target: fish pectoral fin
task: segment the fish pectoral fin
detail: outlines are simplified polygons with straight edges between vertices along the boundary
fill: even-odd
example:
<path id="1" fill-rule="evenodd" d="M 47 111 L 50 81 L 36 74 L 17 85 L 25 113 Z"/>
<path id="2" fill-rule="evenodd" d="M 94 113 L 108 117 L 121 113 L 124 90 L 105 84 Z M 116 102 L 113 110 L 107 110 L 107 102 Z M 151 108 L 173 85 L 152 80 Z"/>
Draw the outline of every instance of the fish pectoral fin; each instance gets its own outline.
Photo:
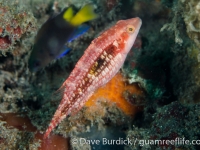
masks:
<path id="1" fill-rule="evenodd" d="M 53 98 L 51 98 L 53 102 L 59 101 L 63 98 L 63 94 L 65 90 L 65 86 L 62 85 L 57 91 L 53 92 L 52 97 Z"/>
<path id="2" fill-rule="evenodd" d="M 85 22 L 90 21 L 88 20 L 92 20 L 98 17 L 98 15 L 93 11 L 94 9 L 92 4 L 88 4 L 86 5 L 77 13 L 76 14 L 71 20 L 70 23 L 75 26 L 78 26 Z"/>
<path id="3" fill-rule="evenodd" d="M 74 40 L 82 35 L 89 30 L 90 26 L 84 24 L 80 26 L 75 30 L 75 31 L 72 36 L 71 36 L 67 42 L 70 42 Z"/>
<path id="4" fill-rule="evenodd" d="M 63 15 L 63 17 L 66 21 L 70 22 L 71 20 L 74 16 L 74 11 L 72 7 L 70 7 L 66 9 Z"/>

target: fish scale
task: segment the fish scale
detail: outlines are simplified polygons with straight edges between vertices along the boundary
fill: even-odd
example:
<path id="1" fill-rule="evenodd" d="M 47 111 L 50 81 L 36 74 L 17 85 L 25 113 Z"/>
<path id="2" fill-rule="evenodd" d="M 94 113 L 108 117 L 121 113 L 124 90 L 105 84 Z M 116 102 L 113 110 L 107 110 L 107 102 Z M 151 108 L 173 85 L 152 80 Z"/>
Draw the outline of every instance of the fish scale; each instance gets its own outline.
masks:
<path id="1" fill-rule="evenodd" d="M 50 133 L 67 115 L 74 114 L 80 110 L 88 99 L 94 92 L 96 90 L 100 87 L 108 82 L 117 73 L 124 63 L 125 59 L 133 44 L 139 31 L 141 24 L 141 20 L 138 18 L 133 18 L 131 19 L 118 21 L 115 25 L 103 33 L 97 38 L 92 41 L 90 45 L 85 52 L 78 62 L 66 81 L 63 84 L 60 89 L 64 89 L 63 97 L 55 113 L 49 126 L 44 135 L 44 139 L 48 137 Z"/>

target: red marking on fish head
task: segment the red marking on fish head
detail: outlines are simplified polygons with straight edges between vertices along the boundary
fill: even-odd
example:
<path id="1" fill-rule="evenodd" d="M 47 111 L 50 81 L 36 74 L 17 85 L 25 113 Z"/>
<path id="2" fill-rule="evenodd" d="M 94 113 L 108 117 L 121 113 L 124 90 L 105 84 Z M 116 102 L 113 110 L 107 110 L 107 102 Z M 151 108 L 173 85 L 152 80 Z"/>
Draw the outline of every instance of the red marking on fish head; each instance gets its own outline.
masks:
<path id="1" fill-rule="evenodd" d="M 117 39 L 118 47 L 119 50 L 123 50 L 125 48 L 126 42 L 127 41 L 129 37 L 128 33 L 124 32 L 123 32 L 120 37 L 121 38 Z"/>
<path id="2" fill-rule="evenodd" d="M 119 38 L 115 39 L 117 40 L 113 42 L 113 46 L 114 44 L 118 49 L 119 51 L 123 51 L 123 53 L 128 53 L 134 43 L 137 36 L 142 23 L 140 19 L 141 18 L 131 18 L 133 19 L 123 20 L 118 21 L 114 28 L 114 30 L 118 32 Z"/>

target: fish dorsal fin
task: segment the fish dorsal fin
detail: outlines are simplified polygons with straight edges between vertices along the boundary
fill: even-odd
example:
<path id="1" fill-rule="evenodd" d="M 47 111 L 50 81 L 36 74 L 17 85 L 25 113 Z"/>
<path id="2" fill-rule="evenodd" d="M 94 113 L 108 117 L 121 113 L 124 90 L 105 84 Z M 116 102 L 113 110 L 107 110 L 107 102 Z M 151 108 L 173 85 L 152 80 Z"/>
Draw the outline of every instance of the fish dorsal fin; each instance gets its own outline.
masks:
<path id="1" fill-rule="evenodd" d="M 94 13 L 93 9 L 94 10 L 92 5 L 90 4 L 85 5 L 77 14 L 76 12 L 76 15 L 71 19 L 70 23 L 75 26 L 79 26 L 81 24 L 90 20 L 92 20 L 96 18 L 97 18 L 98 15 Z"/>
<path id="2" fill-rule="evenodd" d="M 70 7 L 67 9 L 66 10 L 63 15 L 63 17 L 66 21 L 70 22 L 71 20 L 74 16 L 74 11 L 72 7 Z"/>

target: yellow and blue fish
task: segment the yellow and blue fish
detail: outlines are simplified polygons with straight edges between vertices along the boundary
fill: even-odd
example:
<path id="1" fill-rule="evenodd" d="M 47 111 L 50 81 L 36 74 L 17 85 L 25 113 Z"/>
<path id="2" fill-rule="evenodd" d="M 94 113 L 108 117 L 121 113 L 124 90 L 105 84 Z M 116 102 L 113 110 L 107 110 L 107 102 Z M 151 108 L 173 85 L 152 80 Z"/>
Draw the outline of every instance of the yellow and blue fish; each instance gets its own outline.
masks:
<path id="1" fill-rule="evenodd" d="M 97 18 L 97 14 L 95 14 L 93 10 L 93 6 L 91 4 L 87 4 L 75 14 L 74 15 L 74 10 L 73 6 L 70 7 L 65 9 L 59 14 L 47 20 L 42 26 L 38 32 L 35 41 L 32 52 L 31 53 L 28 64 L 30 70 L 33 71 L 37 71 L 42 68 L 46 66 L 48 64 L 53 60 L 61 57 L 65 55 L 71 49 L 67 48 L 66 49 L 65 43 L 70 42 L 78 37 L 84 33 L 89 29 L 89 25 L 84 25 L 83 23 L 94 19 Z"/>

